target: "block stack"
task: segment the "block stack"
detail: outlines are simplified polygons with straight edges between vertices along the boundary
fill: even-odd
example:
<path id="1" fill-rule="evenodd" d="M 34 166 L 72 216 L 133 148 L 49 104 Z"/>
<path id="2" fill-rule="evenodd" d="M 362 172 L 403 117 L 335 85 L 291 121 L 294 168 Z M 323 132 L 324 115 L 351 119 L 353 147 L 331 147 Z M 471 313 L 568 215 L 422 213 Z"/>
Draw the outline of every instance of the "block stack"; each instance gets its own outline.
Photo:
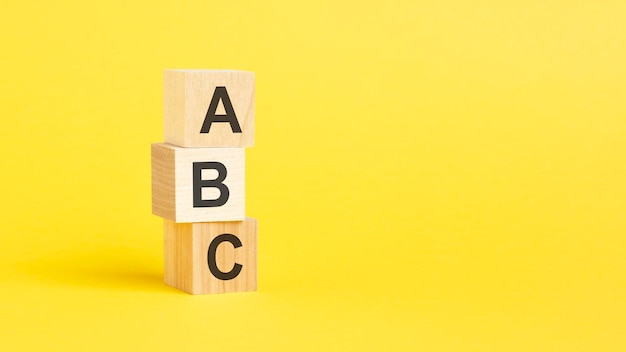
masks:
<path id="1" fill-rule="evenodd" d="M 252 147 L 254 143 L 255 87 L 253 72 L 218 70 L 166 70 L 164 76 L 164 143 L 152 144 L 151 152 L 152 174 L 152 213 L 164 218 L 165 284 L 193 294 L 235 292 L 257 290 L 257 220 L 245 217 L 245 147 Z"/>

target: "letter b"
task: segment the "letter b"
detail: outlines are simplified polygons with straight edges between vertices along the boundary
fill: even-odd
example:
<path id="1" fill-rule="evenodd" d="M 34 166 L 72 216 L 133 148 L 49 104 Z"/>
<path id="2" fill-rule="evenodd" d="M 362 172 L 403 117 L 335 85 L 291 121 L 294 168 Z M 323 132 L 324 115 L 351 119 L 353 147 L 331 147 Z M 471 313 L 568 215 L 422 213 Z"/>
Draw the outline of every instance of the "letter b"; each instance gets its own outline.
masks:
<path id="1" fill-rule="evenodd" d="M 242 221 L 245 217 L 245 148 L 183 148 L 163 143 L 157 143 L 152 145 L 152 210 L 154 214 L 179 223 L 227 221 Z"/>
<path id="2" fill-rule="evenodd" d="M 216 207 L 223 206 L 228 200 L 230 192 L 227 186 L 222 182 L 226 179 L 227 173 L 227 169 L 222 163 L 216 162 L 193 162 L 193 205 L 195 208 L 200 207 Z M 206 187 L 212 187 L 216 188 L 220 191 L 220 195 L 217 199 L 207 200 L 202 198 L 202 189 Z M 218 173 L 217 179 L 212 180 L 206 180 L 202 179 L 202 170 L 206 170 L 209 169 L 215 169 Z"/>

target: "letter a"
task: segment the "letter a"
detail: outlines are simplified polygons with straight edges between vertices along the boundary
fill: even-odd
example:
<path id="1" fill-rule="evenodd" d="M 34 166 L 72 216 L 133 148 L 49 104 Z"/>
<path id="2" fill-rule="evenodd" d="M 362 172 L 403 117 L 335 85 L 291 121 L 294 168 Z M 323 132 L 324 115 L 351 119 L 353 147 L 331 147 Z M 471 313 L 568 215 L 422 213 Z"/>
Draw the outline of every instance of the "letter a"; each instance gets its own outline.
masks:
<path id="1" fill-rule="evenodd" d="M 215 88 L 205 119 L 201 128 L 200 133 L 209 133 L 209 131 L 213 122 L 229 122 L 233 133 L 243 133 L 237 119 L 236 115 L 226 89 L 224 86 L 219 86 Z M 224 115 L 216 115 L 216 111 L 220 100 L 222 101 L 226 114 Z"/>

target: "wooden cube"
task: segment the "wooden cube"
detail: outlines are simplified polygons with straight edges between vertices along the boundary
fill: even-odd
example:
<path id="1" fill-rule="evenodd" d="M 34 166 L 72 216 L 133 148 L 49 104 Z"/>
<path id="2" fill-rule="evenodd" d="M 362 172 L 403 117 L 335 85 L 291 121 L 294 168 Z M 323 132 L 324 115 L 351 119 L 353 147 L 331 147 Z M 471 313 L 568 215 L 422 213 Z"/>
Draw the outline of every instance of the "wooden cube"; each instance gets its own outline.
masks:
<path id="1" fill-rule="evenodd" d="M 245 217 L 245 197 L 244 178 L 245 148 L 182 148 L 162 143 L 152 144 L 152 214 L 177 222 L 242 221 Z"/>
<path id="2" fill-rule="evenodd" d="M 255 92 L 255 81 L 253 72 L 225 70 L 166 70 L 164 74 L 164 142 L 183 147 L 251 147 L 254 143 Z"/>
<path id="3" fill-rule="evenodd" d="M 190 223 L 175 223 L 165 219 L 165 245 L 164 249 L 165 259 L 165 283 L 169 285 L 192 294 L 201 294 L 252 291 L 257 289 L 257 220 L 248 217 L 244 221 L 230 222 Z"/>

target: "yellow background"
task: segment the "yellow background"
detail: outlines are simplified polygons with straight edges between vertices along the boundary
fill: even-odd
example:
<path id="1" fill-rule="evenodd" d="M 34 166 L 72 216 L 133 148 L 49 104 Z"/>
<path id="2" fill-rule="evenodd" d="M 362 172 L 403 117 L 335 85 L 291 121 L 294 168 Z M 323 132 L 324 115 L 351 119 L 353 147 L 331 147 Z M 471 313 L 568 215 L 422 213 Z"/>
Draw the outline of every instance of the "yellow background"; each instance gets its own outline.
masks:
<path id="1" fill-rule="evenodd" d="M 303 351 L 622 351 L 626 350 L 626 6 L 623 1 L 480 1 L 42 1 L 2 0 L 0 7 L 0 163 L 0 350 Z M 162 73 L 164 68 L 229 68 L 255 71 L 257 82 L 256 146 L 247 152 L 247 214 L 260 220 L 259 292 L 193 297 L 162 284 L 162 221 L 150 212 L 149 143 L 162 141 Z"/>

